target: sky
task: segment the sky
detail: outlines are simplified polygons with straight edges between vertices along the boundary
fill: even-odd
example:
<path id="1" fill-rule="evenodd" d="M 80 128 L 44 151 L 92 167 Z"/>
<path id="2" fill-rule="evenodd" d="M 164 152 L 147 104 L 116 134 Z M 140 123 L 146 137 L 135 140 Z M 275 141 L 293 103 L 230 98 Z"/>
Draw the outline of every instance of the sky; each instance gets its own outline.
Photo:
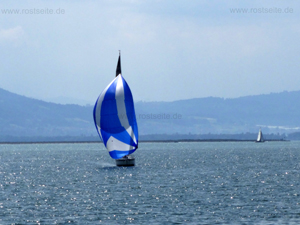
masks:
<path id="1" fill-rule="evenodd" d="M 82 102 L 93 104 L 101 92 L 114 79 L 119 50 L 121 50 L 122 64 L 122 74 L 130 87 L 135 101 L 172 101 L 184 99 L 210 97 L 234 98 L 242 96 L 264 94 L 275 92 L 300 90 L 300 13 L 300 1 L 268 0 L 264 1 L 248 0 L 244 1 L 186 0 L 88 0 L 84 1 L 74 0 L 25 0 L 21 1 L 1 0 L 0 5 L 0 88 L 25 96 L 48 101 L 68 100 L 74 103 Z"/>

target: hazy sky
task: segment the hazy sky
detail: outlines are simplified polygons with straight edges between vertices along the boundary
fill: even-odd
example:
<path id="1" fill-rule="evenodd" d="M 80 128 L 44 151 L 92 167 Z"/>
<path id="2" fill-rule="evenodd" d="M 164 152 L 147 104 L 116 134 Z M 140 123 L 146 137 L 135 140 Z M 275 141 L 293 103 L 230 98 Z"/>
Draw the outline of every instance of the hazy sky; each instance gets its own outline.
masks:
<path id="1" fill-rule="evenodd" d="M 46 100 L 61 96 L 84 100 L 93 103 L 104 88 L 114 78 L 119 48 L 122 52 L 122 73 L 132 90 L 135 101 L 166 101 L 213 96 L 220 97 L 235 97 L 285 91 L 300 90 L 300 1 L 277 1 L 275 0 L 258 1 L 170 0 L 133 0 L 81 1 L 77 0 L 27 1 L 1 0 L 0 8 L 0 87 L 9 91 L 30 97 Z M 238 13 L 234 10 L 248 10 L 248 13 Z"/>

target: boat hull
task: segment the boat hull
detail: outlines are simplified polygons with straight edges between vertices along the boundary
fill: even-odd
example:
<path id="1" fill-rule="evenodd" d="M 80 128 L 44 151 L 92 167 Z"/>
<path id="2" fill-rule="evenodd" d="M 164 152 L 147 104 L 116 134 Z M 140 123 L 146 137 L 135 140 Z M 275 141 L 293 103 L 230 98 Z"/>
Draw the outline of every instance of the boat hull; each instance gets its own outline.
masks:
<path id="1" fill-rule="evenodd" d="M 131 166 L 135 166 L 135 158 L 120 158 L 122 159 L 117 159 L 116 162 L 116 166 L 128 166 L 126 167 Z"/>

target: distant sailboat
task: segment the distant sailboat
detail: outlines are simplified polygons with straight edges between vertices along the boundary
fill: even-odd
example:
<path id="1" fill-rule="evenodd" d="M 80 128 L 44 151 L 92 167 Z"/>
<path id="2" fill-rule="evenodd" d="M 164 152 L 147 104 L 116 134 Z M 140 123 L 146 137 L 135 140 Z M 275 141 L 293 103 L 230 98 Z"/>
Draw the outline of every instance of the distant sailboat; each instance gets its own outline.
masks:
<path id="1" fill-rule="evenodd" d="M 264 142 L 264 140 L 263 135 L 261 130 L 260 128 L 256 142 Z"/>
<path id="2" fill-rule="evenodd" d="M 138 147 L 138 129 L 136 119 L 132 94 L 128 85 L 121 73 L 121 57 L 120 53 L 116 70 L 116 76 L 108 86 L 102 92 L 95 103 L 93 115 L 97 131 L 100 137 L 112 158 L 116 160 L 116 166 L 135 166 L 135 159 L 132 154 Z"/>

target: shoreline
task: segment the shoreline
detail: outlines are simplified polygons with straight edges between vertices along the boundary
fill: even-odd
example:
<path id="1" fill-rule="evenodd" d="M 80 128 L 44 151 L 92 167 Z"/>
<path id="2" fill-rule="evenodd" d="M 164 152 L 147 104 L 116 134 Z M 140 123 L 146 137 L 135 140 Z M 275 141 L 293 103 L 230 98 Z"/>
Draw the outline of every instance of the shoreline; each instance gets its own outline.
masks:
<path id="1" fill-rule="evenodd" d="M 189 142 L 256 142 L 256 140 L 248 140 L 230 139 L 181 139 L 177 140 L 142 140 L 138 142 L 141 143 L 170 143 Z M 0 142 L 0 144 L 70 144 L 99 143 L 104 143 L 101 141 L 27 141 L 20 142 L 12 141 L 8 141 L 4 142 Z M 265 140 L 265 142 L 288 142 L 292 140 L 272 139 L 270 140 Z"/>

